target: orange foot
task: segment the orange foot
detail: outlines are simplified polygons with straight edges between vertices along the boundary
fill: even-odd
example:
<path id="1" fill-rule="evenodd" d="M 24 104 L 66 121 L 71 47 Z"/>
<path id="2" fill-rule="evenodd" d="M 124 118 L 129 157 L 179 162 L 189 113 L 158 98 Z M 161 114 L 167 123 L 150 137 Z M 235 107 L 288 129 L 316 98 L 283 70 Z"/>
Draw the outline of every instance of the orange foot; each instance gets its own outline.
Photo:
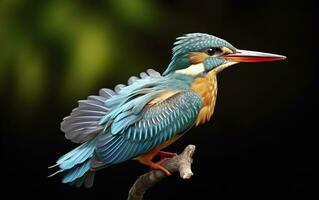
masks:
<path id="1" fill-rule="evenodd" d="M 160 165 L 162 164 L 162 163 L 168 159 L 169 158 L 164 158 L 159 161 L 155 163 L 151 161 L 148 163 L 147 163 L 151 169 L 158 170 L 159 170 L 165 174 L 165 175 L 170 176 L 171 174 L 167 169 Z"/>
<path id="2" fill-rule="evenodd" d="M 173 157 L 177 155 L 177 153 L 170 152 L 160 151 L 159 150 L 158 155 L 162 158 L 169 158 Z"/>

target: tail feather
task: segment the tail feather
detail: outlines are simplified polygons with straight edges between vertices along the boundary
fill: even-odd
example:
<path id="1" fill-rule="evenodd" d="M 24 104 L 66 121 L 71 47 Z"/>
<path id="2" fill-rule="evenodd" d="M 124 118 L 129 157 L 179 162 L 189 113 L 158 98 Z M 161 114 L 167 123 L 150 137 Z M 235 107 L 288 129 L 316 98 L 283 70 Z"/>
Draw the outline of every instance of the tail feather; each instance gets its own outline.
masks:
<path id="1" fill-rule="evenodd" d="M 76 179 L 83 176 L 90 168 L 91 159 L 90 161 L 90 159 L 80 164 L 67 171 L 62 180 L 63 183 L 68 183 L 72 182 Z"/>
<path id="2" fill-rule="evenodd" d="M 48 178 L 55 176 L 55 175 L 60 173 L 64 171 L 64 170 L 61 169 L 49 175 Z"/>
<path id="3" fill-rule="evenodd" d="M 56 172 L 50 175 L 49 178 L 59 173 L 63 173 L 63 177 L 62 182 L 65 183 L 69 183 L 76 186 L 80 186 L 84 183 L 89 182 L 84 185 L 93 186 L 94 175 L 95 171 L 90 171 L 91 159 L 93 155 L 96 143 L 96 139 L 92 139 L 84 143 L 78 147 L 69 152 L 57 160 L 56 164 L 48 168 L 51 168 L 58 165 L 60 169 Z"/>
<path id="4" fill-rule="evenodd" d="M 96 141 L 96 138 L 85 143 L 84 143 L 78 147 L 58 159 L 57 163 L 61 169 L 65 169 L 63 170 L 69 169 L 73 167 L 78 164 L 83 162 L 92 156 L 93 154 Z"/>

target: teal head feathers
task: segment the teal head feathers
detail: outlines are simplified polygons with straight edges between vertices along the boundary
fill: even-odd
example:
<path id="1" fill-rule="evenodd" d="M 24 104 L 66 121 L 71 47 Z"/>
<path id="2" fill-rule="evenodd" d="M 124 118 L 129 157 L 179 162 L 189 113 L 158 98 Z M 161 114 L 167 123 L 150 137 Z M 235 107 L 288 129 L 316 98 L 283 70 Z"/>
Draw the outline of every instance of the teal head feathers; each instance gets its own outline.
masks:
<path id="1" fill-rule="evenodd" d="M 254 62 L 271 61 L 285 59 L 284 56 L 272 54 L 241 50 L 236 49 L 235 47 L 228 42 L 218 37 L 203 33 L 190 33 L 178 38 L 174 45 L 172 59 L 166 70 L 162 75 L 167 75 L 173 73 L 182 73 L 188 75 L 195 76 L 199 76 L 217 68 L 222 69 L 231 65 L 235 64 L 239 62 Z"/>

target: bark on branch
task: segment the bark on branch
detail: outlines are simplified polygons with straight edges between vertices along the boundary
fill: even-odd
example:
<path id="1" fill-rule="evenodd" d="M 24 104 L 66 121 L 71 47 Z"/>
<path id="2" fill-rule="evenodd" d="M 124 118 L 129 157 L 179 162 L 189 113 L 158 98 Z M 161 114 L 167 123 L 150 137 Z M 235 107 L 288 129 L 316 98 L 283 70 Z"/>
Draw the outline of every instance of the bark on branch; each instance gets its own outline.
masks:
<path id="1" fill-rule="evenodd" d="M 191 170 L 191 165 L 193 160 L 192 157 L 195 150 L 195 146 L 193 145 L 188 145 L 181 154 L 175 156 L 163 162 L 162 166 L 164 167 L 172 173 L 179 172 L 181 178 L 183 179 L 187 179 L 191 178 L 193 174 Z M 135 182 L 131 188 L 129 192 L 127 200 L 142 200 L 144 195 L 146 191 L 158 182 L 167 177 L 165 174 L 158 170 L 153 170 L 140 176 Z"/>

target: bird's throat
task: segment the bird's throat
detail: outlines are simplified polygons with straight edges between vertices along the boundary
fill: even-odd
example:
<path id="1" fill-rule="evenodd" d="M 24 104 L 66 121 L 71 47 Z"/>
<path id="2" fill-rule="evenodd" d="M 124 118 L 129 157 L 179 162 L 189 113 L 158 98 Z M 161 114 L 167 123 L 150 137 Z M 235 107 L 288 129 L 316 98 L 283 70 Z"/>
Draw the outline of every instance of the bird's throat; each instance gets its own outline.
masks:
<path id="1" fill-rule="evenodd" d="M 176 70 L 176 74 L 177 73 L 189 76 L 196 76 L 204 72 L 205 70 L 204 64 L 202 63 L 197 63 L 199 64 L 194 64 L 189 66 L 189 67 L 179 70 Z"/>

